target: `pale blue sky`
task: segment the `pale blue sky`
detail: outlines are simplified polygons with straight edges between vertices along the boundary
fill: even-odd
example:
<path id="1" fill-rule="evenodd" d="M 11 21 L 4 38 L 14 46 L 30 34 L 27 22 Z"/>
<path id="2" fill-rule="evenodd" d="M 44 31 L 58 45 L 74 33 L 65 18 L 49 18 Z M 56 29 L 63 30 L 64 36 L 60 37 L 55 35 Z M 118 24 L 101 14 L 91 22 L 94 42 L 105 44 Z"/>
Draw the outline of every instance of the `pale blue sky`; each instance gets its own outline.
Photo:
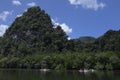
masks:
<path id="1" fill-rule="evenodd" d="M 43 9 L 50 15 L 53 20 L 55 24 L 58 24 L 62 26 L 62 27 L 67 33 L 71 38 L 77 38 L 81 36 L 89 36 L 98 37 L 104 34 L 107 30 L 111 29 L 116 30 L 120 29 L 120 0 L 1 0 L 0 7 L 0 36 L 4 33 L 7 27 L 11 25 L 14 20 L 15 20 L 16 16 L 22 14 L 28 7 L 33 6 L 39 6 Z"/>

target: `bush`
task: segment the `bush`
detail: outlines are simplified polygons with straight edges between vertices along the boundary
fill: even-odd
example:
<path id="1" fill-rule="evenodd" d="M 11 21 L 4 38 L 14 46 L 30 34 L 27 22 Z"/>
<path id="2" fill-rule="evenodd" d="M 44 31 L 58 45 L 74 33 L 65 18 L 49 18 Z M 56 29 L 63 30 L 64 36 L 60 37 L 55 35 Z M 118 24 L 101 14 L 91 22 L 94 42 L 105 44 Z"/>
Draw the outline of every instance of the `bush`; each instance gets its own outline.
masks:
<path id="1" fill-rule="evenodd" d="M 103 70 L 104 69 L 104 65 L 98 62 L 97 62 L 94 68 L 97 70 Z"/>

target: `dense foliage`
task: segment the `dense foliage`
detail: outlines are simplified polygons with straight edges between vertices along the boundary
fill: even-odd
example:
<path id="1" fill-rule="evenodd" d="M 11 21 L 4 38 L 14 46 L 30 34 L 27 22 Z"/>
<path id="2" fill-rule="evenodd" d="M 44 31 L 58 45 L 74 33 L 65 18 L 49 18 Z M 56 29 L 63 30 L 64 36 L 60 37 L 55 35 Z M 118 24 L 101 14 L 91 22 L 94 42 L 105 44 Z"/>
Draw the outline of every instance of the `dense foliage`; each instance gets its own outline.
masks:
<path id="1" fill-rule="evenodd" d="M 113 30 L 109 30 L 102 36 L 97 38 L 97 39 L 90 37 L 84 37 L 76 39 L 71 40 L 74 42 L 74 45 L 75 43 L 74 47 L 77 52 L 82 52 L 80 51 L 87 52 L 103 52 L 110 51 L 119 52 L 120 50 L 120 30 L 117 31 Z"/>
<path id="2" fill-rule="evenodd" d="M 94 44 L 96 45 L 98 50 L 101 51 L 120 51 L 120 30 L 116 31 L 112 30 L 107 31 L 103 36 L 102 36 L 97 39 Z"/>
<path id="3" fill-rule="evenodd" d="M 120 68 L 120 53 L 110 52 L 103 52 L 101 53 L 96 53 L 98 54 L 92 53 L 76 53 L 72 54 L 74 53 L 58 54 L 42 54 L 38 55 L 38 54 L 29 55 L 22 57 L 0 57 L 0 67 L 3 68 L 19 68 L 36 69 L 46 68 L 58 70 L 63 69 L 78 69 L 82 68 L 81 69 L 85 68 L 88 69 L 105 70 L 119 70 Z"/>
<path id="4" fill-rule="evenodd" d="M 0 67 L 3 68 L 42 68 L 61 69 L 70 69 L 89 68 L 87 69 L 93 68 L 102 70 L 105 69 L 109 70 L 116 69 L 120 69 L 120 30 L 116 31 L 112 30 L 107 31 L 104 35 L 96 39 L 96 38 L 88 36 L 86 37 L 81 37 L 77 39 L 73 39 L 69 40 L 66 38 L 68 37 L 64 31 L 63 31 L 59 25 L 55 26 L 51 21 L 50 16 L 38 7 L 31 7 L 26 12 L 25 11 L 21 17 L 17 17 L 13 23 L 6 32 L 3 37 L 0 38 Z"/>
<path id="5" fill-rule="evenodd" d="M 48 14 L 44 13 L 46 12 L 42 10 L 38 7 L 32 7 L 27 10 L 27 12 L 23 13 L 24 14 L 20 17 L 16 18 L 16 19 L 6 32 L 0 43 L 1 46 L 0 47 L 1 52 L 0 53 L 5 56 L 10 55 L 24 55 L 28 54 L 44 52 L 47 53 L 57 52 L 61 52 L 65 49 L 67 41 L 67 36 L 63 30 L 62 30 L 60 26 L 57 26 L 55 29 Z"/>

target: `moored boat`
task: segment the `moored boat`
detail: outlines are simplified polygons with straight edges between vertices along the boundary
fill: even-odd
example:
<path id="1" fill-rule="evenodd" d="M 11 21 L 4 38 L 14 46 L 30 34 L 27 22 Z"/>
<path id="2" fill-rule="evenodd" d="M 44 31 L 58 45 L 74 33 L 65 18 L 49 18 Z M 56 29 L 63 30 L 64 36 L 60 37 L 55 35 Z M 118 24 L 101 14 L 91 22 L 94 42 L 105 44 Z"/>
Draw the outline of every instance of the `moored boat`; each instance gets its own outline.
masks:
<path id="1" fill-rule="evenodd" d="M 45 72 L 51 70 L 49 69 L 41 69 L 39 70 Z"/>

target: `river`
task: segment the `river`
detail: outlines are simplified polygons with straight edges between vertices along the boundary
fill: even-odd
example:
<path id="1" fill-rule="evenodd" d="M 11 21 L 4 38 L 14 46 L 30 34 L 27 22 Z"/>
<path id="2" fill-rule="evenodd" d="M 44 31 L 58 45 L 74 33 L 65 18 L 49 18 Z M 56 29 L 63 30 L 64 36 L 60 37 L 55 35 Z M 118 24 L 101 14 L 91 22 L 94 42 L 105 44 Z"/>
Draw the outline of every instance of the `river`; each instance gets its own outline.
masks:
<path id="1" fill-rule="evenodd" d="M 0 69 L 0 80 L 120 80 L 120 71 L 97 71 L 93 72 L 81 73 L 78 71 L 69 70 L 65 71 L 56 71 L 52 70 L 44 72 L 39 70 L 27 70 L 21 69 L 23 70 L 17 69 L 18 70 L 14 69 Z"/>

